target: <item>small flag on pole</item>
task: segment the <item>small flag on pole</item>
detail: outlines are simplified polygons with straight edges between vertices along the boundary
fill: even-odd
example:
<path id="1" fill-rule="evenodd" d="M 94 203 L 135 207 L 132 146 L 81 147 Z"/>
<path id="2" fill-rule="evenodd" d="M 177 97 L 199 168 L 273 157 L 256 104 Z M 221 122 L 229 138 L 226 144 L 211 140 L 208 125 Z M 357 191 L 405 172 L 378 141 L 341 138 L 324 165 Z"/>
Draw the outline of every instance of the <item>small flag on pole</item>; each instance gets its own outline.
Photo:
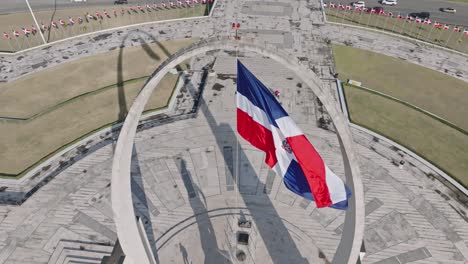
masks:
<path id="1" fill-rule="evenodd" d="M 8 33 L 4 32 L 3 34 L 4 38 L 8 39 L 9 41 L 11 38 L 11 37 Z"/>
<path id="2" fill-rule="evenodd" d="M 32 32 L 30 30 L 26 28 L 22 28 L 22 31 L 25 36 L 27 36 Z"/>

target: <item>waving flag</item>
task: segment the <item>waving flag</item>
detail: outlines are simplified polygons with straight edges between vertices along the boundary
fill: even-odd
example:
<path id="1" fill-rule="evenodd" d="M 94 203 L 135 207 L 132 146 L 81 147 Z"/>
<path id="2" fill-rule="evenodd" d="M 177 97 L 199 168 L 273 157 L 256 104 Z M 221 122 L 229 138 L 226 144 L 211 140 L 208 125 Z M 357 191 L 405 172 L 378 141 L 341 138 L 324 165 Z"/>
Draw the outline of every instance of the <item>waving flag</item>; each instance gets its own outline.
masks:
<path id="1" fill-rule="evenodd" d="M 316 202 L 317 207 L 330 207 L 338 209 L 346 209 L 348 205 L 348 198 L 352 195 L 341 179 L 328 168 L 318 153 L 300 129 L 290 117 L 271 93 L 250 71 L 238 61 L 237 98 L 237 132 L 252 145 L 266 153 L 265 163 L 278 174 L 282 176 L 286 187 L 294 193 Z"/>
<path id="2" fill-rule="evenodd" d="M 73 25 L 75 24 L 75 20 L 71 17 L 69 15 L 68 20 L 72 26 Z"/>
<path id="3" fill-rule="evenodd" d="M 460 32 L 460 28 L 458 27 L 454 27 L 453 30 L 453 32 Z"/>
<path id="4" fill-rule="evenodd" d="M 14 36 L 17 37 L 21 36 L 20 35 L 20 33 L 16 30 L 14 30 L 12 31 Z"/>
<path id="5" fill-rule="evenodd" d="M 8 33 L 4 32 L 3 33 L 4 38 L 8 39 L 9 41 L 11 38 L 11 37 Z"/>
<path id="6" fill-rule="evenodd" d="M 22 31 L 25 36 L 27 36 L 32 32 L 30 30 L 26 28 L 22 28 Z"/>

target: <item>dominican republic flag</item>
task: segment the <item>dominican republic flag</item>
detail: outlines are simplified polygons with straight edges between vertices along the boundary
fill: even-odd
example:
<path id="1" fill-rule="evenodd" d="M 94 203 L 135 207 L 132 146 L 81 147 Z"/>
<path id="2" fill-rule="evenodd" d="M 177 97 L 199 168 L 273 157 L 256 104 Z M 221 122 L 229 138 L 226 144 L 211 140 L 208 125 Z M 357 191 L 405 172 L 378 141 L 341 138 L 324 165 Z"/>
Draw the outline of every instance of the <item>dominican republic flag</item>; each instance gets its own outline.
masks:
<path id="1" fill-rule="evenodd" d="M 237 98 L 237 130 L 241 136 L 255 147 L 266 153 L 265 163 L 284 179 L 285 186 L 293 192 L 308 199 L 315 201 L 318 208 L 329 207 L 346 210 L 351 193 L 340 178 L 333 173 L 327 166 L 301 130 L 289 116 L 272 94 L 247 68 L 238 61 Z"/>

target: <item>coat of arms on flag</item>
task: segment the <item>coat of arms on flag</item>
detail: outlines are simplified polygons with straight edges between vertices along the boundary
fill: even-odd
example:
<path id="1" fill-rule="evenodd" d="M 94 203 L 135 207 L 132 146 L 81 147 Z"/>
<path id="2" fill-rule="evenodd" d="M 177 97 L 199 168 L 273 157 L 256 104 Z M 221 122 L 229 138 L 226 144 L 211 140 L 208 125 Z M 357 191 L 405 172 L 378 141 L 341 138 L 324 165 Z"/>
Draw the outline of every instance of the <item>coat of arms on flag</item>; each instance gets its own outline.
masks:
<path id="1" fill-rule="evenodd" d="M 265 163 L 283 178 L 285 186 L 291 191 L 305 198 L 316 202 L 317 207 L 330 207 L 338 209 L 346 209 L 351 192 L 341 179 L 329 168 L 301 130 L 282 107 L 270 90 L 253 75 L 243 64 L 238 61 L 237 96 L 237 128 L 239 135 L 255 147 L 266 153 Z"/>

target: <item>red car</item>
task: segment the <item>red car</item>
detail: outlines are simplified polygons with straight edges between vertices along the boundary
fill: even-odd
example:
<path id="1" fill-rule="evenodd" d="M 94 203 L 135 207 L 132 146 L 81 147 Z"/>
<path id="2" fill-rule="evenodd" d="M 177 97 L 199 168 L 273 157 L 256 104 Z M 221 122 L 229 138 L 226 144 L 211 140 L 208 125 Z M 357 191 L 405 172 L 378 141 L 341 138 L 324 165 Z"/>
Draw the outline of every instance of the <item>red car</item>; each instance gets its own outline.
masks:
<path id="1" fill-rule="evenodd" d="M 375 10 L 375 13 L 379 14 L 379 13 L 384 11 L 383 8 L 384 7 L 376 7 L 372 8 Z"/>

